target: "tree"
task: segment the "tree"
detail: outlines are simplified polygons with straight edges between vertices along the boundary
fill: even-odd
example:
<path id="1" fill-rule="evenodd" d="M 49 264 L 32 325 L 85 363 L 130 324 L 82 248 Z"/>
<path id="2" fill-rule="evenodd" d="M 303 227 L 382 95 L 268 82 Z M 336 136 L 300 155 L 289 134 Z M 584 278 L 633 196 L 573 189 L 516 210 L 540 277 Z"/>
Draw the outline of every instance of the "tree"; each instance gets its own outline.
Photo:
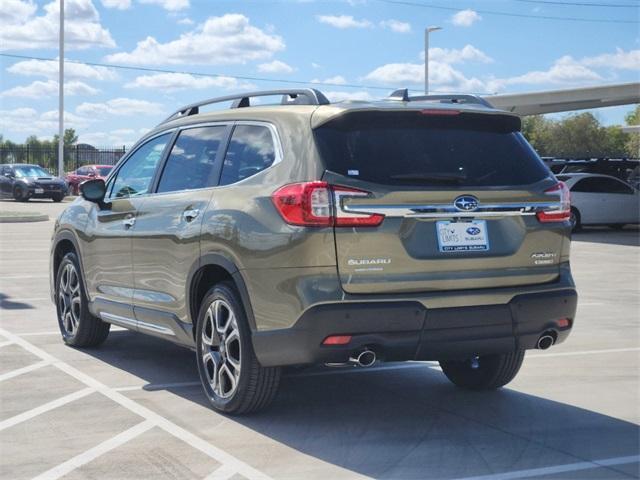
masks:
<path id="1" fill-rule="evenodd" d="M 625 145 L 626 154 L 630 157 L 636 158 L 640 157 L 640 132 L 633 132 L 628 134 L 628 138 Z M 625 118 L 627 125 L 640 125 L 640 105 L 637 105 L 634 110 L 630 111 Z"/>
<path id="2" fill-rule="evenodd" d="M 63 137 L 63 141 L 65 146 L 70 146 L 76 144 L 78 140 L 78 137 L 74 129 L 70 128 L 69 129 L 65 129 Z M 53 138 L 53 143 L 57 145 L 59 137 L 56 133 Z"/>

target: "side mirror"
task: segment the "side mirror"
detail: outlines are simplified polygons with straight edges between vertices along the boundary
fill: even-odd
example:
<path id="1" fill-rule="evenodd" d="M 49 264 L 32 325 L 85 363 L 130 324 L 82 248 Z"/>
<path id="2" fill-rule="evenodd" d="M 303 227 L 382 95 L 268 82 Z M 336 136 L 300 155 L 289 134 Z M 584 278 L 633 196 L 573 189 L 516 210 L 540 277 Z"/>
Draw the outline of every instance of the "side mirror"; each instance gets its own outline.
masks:
<path id="1" fill-rule="evenodd" d="M 8 178 L 14 178 L 14 175 L 12 173 L 8 172 L 4 173 L 4 176 Z"/>
<path id="2" fill-rule="evenodd" d="M 106 186 L 104 180 L 100 179 L 92 179 L 84 182 L 80 184 L 80 190 L 82 197 L 86 200 L 97 204 L 101 207 L 104 203 L 104 199 L 106 194 Z"/>
<path id="3" fill-rule="evenodd" d="M 87 176 L 91 177 L 95 177 L 96 175 L 96 173 L 92 171 L 90 172 L 89 173 L 88 171 Z"/>

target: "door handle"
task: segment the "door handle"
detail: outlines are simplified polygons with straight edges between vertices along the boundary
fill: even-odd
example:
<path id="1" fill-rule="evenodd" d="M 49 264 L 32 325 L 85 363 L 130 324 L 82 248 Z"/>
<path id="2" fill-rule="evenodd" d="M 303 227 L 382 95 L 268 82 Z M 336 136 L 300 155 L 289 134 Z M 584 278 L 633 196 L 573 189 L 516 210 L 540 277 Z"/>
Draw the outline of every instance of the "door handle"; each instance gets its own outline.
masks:
<path id="1" fill-rule="evenodd" d="M 189 209 L 184 211 L 182 215 L 184 219 L 188 222 L 194 221 L 193 220 L 199 215 L 200 211 L 197 209 Z"/>
<path id="2" fill-rule="evenodd" d="M 122 222 L 125 228 L 128 228 L 126 229 L 133 227 L 135 224 L 135 217 L 132 215 L 128 216 L 122 221 Z"/>

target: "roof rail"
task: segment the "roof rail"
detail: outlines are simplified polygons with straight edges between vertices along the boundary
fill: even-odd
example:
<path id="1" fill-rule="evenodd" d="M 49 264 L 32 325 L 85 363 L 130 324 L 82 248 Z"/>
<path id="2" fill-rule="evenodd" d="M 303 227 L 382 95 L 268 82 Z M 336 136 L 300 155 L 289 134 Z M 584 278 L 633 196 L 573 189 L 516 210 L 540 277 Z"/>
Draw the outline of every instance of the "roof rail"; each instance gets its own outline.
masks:
<path id="1" fill-rule="evenodd" d="M 478 104 L 490 108 L 494 108 L 489 102 L 479 96 L 466 94 L 455 94 L 447 95 L 443 94 L 433 95 L 409 96 L 408 89 L 397 89 L 388 98 L 389 100 L 406 102 L 419 101 L 437 101 L 441 103 L 455 103 Z"/>
<path id="2" fill-rule="evenodd" d="M 282 95 L 281 104 L 285 105 L 289 104 L 312 105 L 325 105 L 330 103 L 323 93 L 315 89 L 308 88 L 306 89 L 272 90 L 259 91 L 213 98 L 195 103 L 182 107 L 160 123 L 164 123 L 177 118 L 198 114 L 200 107 L 217 103 L 229 101 L 233 101 L 230 109 L 251 107 L 250 98 L 255 97 Z"/>

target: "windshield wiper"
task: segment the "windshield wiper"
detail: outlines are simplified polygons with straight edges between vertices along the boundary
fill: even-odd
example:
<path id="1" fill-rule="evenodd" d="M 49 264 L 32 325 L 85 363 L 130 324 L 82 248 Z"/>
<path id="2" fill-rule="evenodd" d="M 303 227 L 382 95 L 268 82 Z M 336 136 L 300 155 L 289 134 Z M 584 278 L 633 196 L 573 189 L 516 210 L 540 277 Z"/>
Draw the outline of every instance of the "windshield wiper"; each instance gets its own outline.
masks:
<path id="1" fill-rule="evenodd" d="M 432 173 L 431 174 L 425 173 L 408 173 L 404 174 L 392 175 L 390 178 L 397 180 L 418 181 L 422 182 L 427 181 L 427 182 L 450 183 L 458 184 L 466 180 L 467 178 L 466 174 L 460 173 L 448 173 L 444 174 Z"/>

